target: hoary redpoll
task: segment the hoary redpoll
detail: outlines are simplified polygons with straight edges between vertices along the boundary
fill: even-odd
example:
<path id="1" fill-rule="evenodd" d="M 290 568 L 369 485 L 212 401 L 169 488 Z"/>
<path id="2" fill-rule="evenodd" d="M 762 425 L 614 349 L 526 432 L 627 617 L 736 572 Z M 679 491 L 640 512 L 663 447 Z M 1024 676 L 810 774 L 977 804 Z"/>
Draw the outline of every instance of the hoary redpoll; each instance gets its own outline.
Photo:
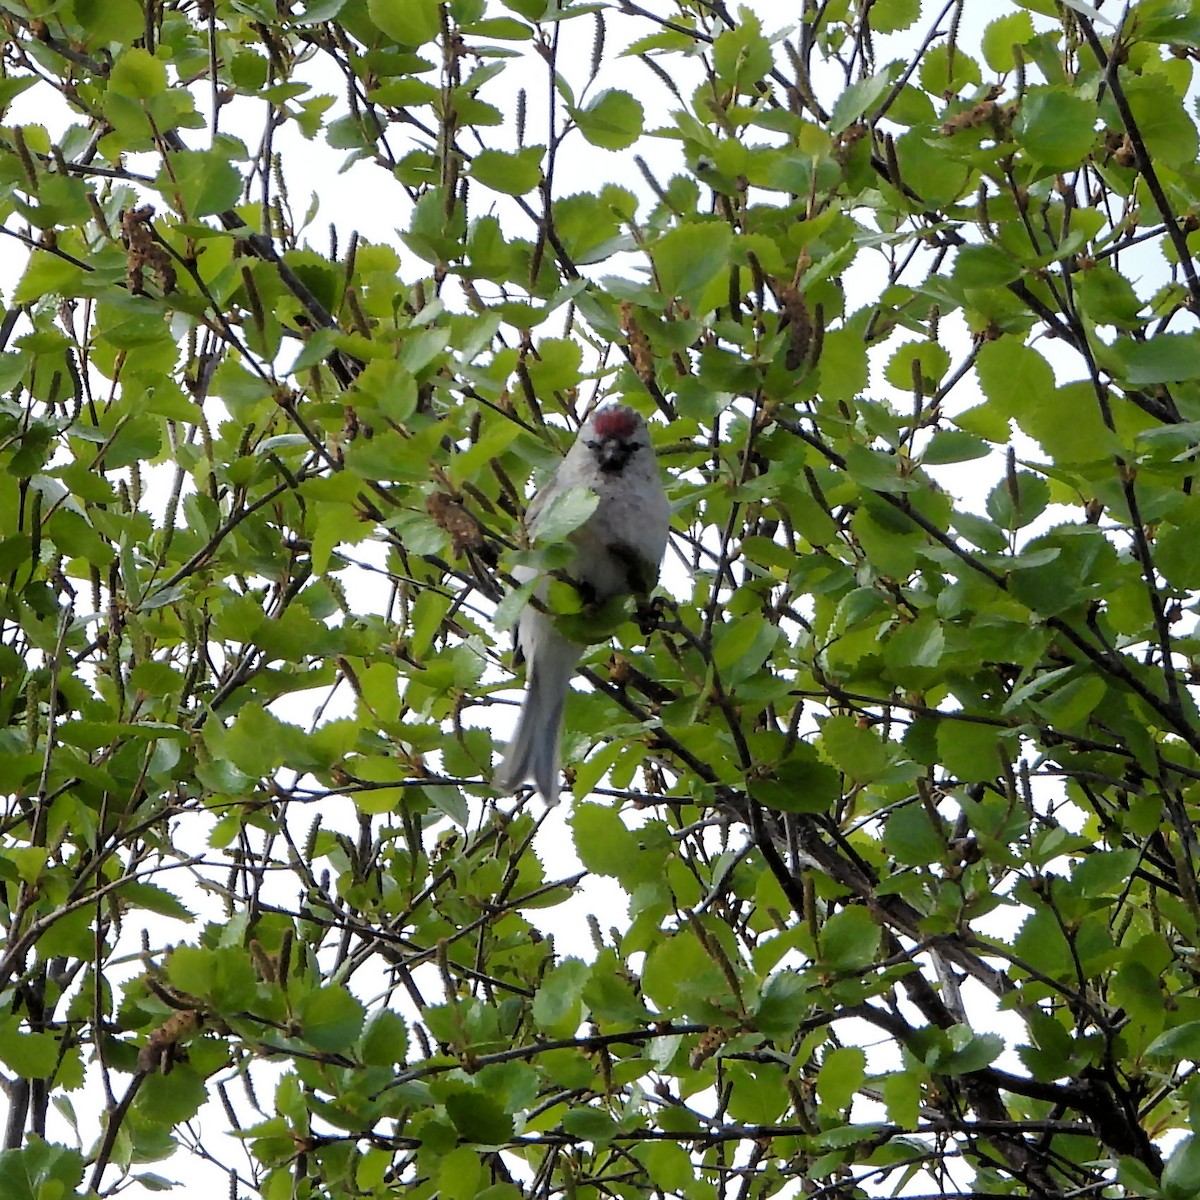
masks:
<path id="1" fill-rule="evenodd" d="M 598 504 L 586 521 L 569 535 L 575 555 L 565 571 L 591 605 L 600 605 L 618 595 L 648 592 L 656 580 L 668 538 L 670 510 L 646 424 L 633 408 L 618 404 L 598 409 L 585 423 L 564 460 L 528 508 L 527 527 L 531 542 L 538 538 L 540 520 L 548 513 L 555 498 L 572 488 L 588 488 L 598 496 Z M 559 802 L 559 733 L 572 675 L 587 644 L 565 637 L 549 614 L 528 603 L 519 620 L 515 640 L 526 661 L 526 691 L 516 732 L 494 779 L 499 787 L 510 790 L 532 778 L 547 805 Z M 534 569 L 520 566 L 512 574 L 521 583 L 535 576 Z M 545 584 L 535 594 L 544 600 Z"/>

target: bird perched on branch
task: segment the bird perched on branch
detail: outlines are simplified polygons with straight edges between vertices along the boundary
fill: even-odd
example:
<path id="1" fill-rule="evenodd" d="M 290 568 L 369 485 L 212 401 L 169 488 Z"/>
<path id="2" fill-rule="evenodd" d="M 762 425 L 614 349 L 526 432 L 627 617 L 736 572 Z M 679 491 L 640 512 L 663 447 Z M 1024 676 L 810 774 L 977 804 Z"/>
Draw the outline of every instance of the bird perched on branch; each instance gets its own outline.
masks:
<path id="1" fill-rule="evenodd" d="M 590 515 L 567 535 L 575 553 L 565 572 L 585 601 L 584 615 L 617 596 L 648 593 L 655 584 L 668 539 L 670 511 L 646 423 L 634 409 L 616 403 L 599 409 L 587 419 L 564 460 L 527 510 L 527 529 L 531 543 L 543 539 L 553 526 L 555 510 L 592 492 L 596 498 Z M 526 690 L 516 732 L 494 779 L 499 787 L 511 791 L 530 778 L 548 805 L 559 802 L 559 740 L 564 707 L 573 673 L 588 641 L 566 636 L 549 613 L 527 602 L 517 625 L 516 644 L 526 661 Z M 532 567 L 517 567 L 512 574 L 521 583 L 536 577 Z M 548 581 L 543 581 L 533 594 L 544 608 Z M 587 633 L 577 620 L 571 633 Z"/>

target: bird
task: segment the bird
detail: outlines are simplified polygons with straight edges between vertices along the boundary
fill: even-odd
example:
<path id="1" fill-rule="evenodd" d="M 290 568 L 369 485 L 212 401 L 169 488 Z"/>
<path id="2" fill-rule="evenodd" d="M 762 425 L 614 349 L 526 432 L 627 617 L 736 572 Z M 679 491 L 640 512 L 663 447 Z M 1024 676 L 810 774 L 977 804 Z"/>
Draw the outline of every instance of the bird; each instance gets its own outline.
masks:
<path id="1" fill-rule="evenodd" d="M 646 423 L 633 407 L 616 402 L 599 408 L 585 421 L 562 463 L 527 508 L 526 525 L 530 541 L 537 542 L 540 525 L 556 499 L 569 489 L 588 488 L 599 501 L 589 517 L 569 535 L 575 555 L 565 572 L 592 609 L 622 594 L 648 594 L 656 581 L 669 536 L 670 508 Z M 526 687 L 516 731 L 494 778 L 498 788 L 511 793 L 530 778 L 549 807 L 559 801 L 559 745 L 563 712 L 573 674 L 586 645 L 562 633 L 549 613 L 528 602 L 519 617 L 515 636 L 517 649 L 526 661 Z M 513 571 L 514 580 L 523 584 L 536 576 L 536 569 L 519 565 Z M 546 580 L 533 593 L 544 603 Z"/>

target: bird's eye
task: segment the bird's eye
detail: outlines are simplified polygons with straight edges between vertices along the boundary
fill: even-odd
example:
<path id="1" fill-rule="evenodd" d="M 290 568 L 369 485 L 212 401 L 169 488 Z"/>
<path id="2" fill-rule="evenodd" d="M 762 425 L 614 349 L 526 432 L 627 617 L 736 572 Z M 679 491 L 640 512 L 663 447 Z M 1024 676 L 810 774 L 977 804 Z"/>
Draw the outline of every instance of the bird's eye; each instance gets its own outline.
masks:
<path id="1" fill-rule="evenodd" d="M 588 448 L 594 451 L 598 451 L 601 447 L 602 443 L 596 440 L 588 440 L 586 444 Z"/>

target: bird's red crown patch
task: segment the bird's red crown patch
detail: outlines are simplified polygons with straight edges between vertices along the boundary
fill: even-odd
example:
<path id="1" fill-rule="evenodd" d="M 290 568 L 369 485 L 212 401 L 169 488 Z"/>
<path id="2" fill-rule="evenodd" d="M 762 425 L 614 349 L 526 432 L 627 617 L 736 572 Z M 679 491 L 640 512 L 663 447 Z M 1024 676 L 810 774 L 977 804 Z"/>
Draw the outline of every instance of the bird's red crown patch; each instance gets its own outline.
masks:
<path id="1" fill-rule="evenodd" d="M 631 409 L 624 406 L 614 406 L 600 411 L 596 415 L 593 423 L 596 436 L 606 439 L 628 440 L 635 435 L 637 428 L 637 414 Z"/>

